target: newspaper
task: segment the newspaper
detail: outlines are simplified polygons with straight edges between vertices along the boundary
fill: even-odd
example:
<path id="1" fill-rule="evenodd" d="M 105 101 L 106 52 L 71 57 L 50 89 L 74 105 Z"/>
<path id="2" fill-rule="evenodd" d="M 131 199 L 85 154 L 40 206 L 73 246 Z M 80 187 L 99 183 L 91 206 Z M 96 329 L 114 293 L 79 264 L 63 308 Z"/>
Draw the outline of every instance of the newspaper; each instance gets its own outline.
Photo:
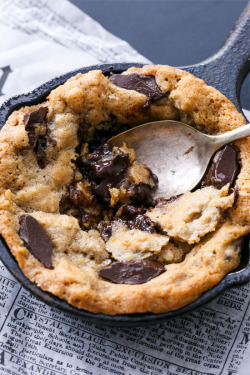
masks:
<path id="1" fill-rule="evenodd" d="M 103 375 L 107 374 L 128 375 L 146 374 L 151 375 L 176 375 L 180 374 L 193 375 L 248 375 L 250 362 L 250 283 L 231 288 L 203 307 L 181 316 L 147 327 L 125 328 L 110 327 L 85 321 L 55 308 L 50 307 L 23 288 L 0 262 L 0 375 L 33 375 L 37 374 L 48 375 L 64 374 L 69 375 L 80 375 L 84 374 Z M 15 93 L 26 92 L 49 79 L 70 70 L 95 63 L 119 61 L 121 55 L 123 61 L 135 61 L 148 62 L 126 43 L 108 33 L 98 24 L 65 0 L 42 1 L 26 0 L 0 1 L 0 33 L 1 37 L 0 50 L 0 101 L 4 100 Z"/>

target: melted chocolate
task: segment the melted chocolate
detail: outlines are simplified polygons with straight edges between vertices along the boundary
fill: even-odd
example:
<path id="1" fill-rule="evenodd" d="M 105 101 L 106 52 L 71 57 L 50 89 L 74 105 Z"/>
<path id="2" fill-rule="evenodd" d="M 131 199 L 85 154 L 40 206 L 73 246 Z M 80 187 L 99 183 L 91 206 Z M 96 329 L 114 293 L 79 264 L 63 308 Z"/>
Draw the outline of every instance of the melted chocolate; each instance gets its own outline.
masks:
<path id="1" fill-rule="evenodd" d="M 164 266 L 160 263 L 155 261 L 145 260 L 144 261 L 126 262 L 114 262 L 109 266 L 98 271 L 98 274 L 108 280 L 114 283 L 121 284 L 140 284 L 145 283 L 158 276 L 165 271 Z"/>
<path id="2" fill-rule="evenodd" d="M 38 222 L 35 218 L 29 215 L 22 215 L 20 218 L 20 222 L 19 237 L 23 240 L 26 247 L 34 257 L 38 260 L 47 268 L 52 269 L 52 242 L 49 236 L 43 228 Z"/>
<path id="3" fill-rule="evenodd" d="M 86 229 L 84 230 L 96 229 L 101 219 L 102 218 L 98 215 L 93 214 L 85 212 L 84 209 L 80 208 L 81 209 L 77 212 L 76 216 L 78 216 L 78 218 L 81 228 Z"/>
<path id="4" fill-rule="evenodd" d="M 133 218 L 137 215 L 142 214 L 146 212 L 146 208 L 142 206 L 138 207 L 136 207 L 132 205 L 124 204 L 126 205 L 121 206 L 117 212 L 116 215 L 117 217 L 121 217 L 128 220 Z"/>
<path id="5" fill-rule="evenodd" d="M 61 198 L 59 206 L 59 210 L 60 214 L 68 214 L 73 216 L 77 218 L 82 229 L 96 229 L 101 219 L 102 221 L 102 216 L 100 216 L 101 207 L 99 206 L 95 196 L 88 194 L 83 194 L 83 192 L 75 186 L 73 182 L 67 186 L 67 191 L 65 195 Z"/>
<path id="6" fill-rule="evenodd" d="M 46 107 L 41 107 L 37 110 L 24 115 L 24 121 L 25 129 L 28 133 L 29 142 L 30 146 L 34 146 L 35 142 L 35 129 L 37 125 L 43 126 L 44 124 L 45 128 L 47 124 L 46 119 L 46 117 L 48 112 L 48 108 Z"/>
<path id="7" fill-rule="evenodd" d="M 72 203 L 70 199 L 69 200 L 69 195 L 68 190 L 67 192 L 61 199 L 59 205 L 59 210 L 60 214 L 66 214 L 68 210 L 70 210 L 72 206 Z"/>
<path id="8" fill-rule="evenodd" d="M 92 195 L 84 195 L 81 190 L 75 187 L 75 186 L 71 184 L 69 185 L 68 186 L 68 196 L 70 200 L 73 204 L 75 206 L 79 206 L 83 205 L 86 207 L 94 206 L 95 202 L 95 197 Z"/>
<path id="9" fill-rule="evenodd" d="M 47 138 L 49 142 L 52 146 L 53 147 L 55 147 L 57 145 L 57 141 L 51 136 L 51 131 L 48 127 L 47 125 L 46 132 Z"/>
<path id="10" fill-rule="evenodd" d="M 152 194 L 152 190 L 149 185 L 148 185 L 141 183 L 139 184 L 134 186 L 134 192 L 133 201 L 134 201 L 138 204 L 142 204 L 148 207 L 154 206 L 156 202 L 155 201 L 153 198 Z"/>
<path id="11" fill-rule="evenodd" d="M 46 137 L 44 136 L 39 136 L 37 142 L 36 146 L 35 146 L 34 150 L 36 154 L 38 164 L 41 169 L 44 169 L 46 165 L 46 151 L 45 151 L 47 146 L 46 141 Z"/>
<path id="12" fill-rule="evenodd" d="M 118 218 L 130 228 L 134 228 L 153 233 L 158 231 L 152 222 L 143 214 L 148 210 L 144 206 L 151 206 L 155 203 L 152 197 L 152 190 L 149 185 L 142 184 L 136 185 L 126 180 L 126 188 L 128 195 L 127 200 L 132 202 L 132 205 L 126 204 L 119 208 L 122 202 L 118 202 L 115 208 L 110 208 L 110 195 L 109 188 L 118 187 L 126 175 L 130 162 L 129 155 L 124 153 L 113 153 L 109 148 L 107 144 L 103 144 L 93 152 L 79 157 L 77 161 L 77 165 L 82 175 L 83 179 L 79 185 L 73 180 L 67 187 L 67 191 L 60 201 L 60 213 L 72 215 L 77 218 L 82 229 L 87 229 L 94 228 L 98 229 L 104 239 L 111 237 L 111 223 L 113 219 L 117 220 Z M 157 184 L 157 178 L 149 169 L 152 178 Z M 79 188 L 82 183 L 83 190 Z M 80 130 L 79 137 L 82 137 Z"/>
<path id="13" fill-rule="evenodd" d="M 216 153 L 212 161 L 212 163 L 202 183 L 202 187 L 209 186 L 213 186 L 218 189 L 220 189 L 229 183 L 231 188 L 234 183 L 239 172 L 239 165 L 237 159 L 237 153 L 232 146 L 226 145 L 225 147 Z"/>
<path id="14" fill-rule="evenodd" d="M 109 188 L 117 186 L 124 177 L 127 171 L 130 162 L 128 154 L 120 153 L 115 155 L 111 152 L 106 143 L 93 153 L 88 155 L 87 157 L 83 156 L 79 160 L 79 164 L 83 173 L 91 183 L 92 188 L 94 193 L 100 198 L 103 203 L 109 204 L 110 200 Z"/>
<path id="15" fill-rule="evenodd" d="M 136 74 L 136 73 L 126 75 L 116 74 L 112 74 L 109 79 L 115 85 L 128 90 L 134 90 L 142 94 L 146 95 L 148 99 L 147 102 L 148 105 L 164 97 L 165 95 L 160 89 L 157 84 L 154 76 L 149 76 Z"/>
<path id="16" fill-rule="evenodd" d="M 110 150 L 107 144 L 103 144 L 93 152 L 80 156 L 77 161 L 77 166 L 82 174 L 83 180 L 79 185 L 83 184 L 83 190 L 78 189 L 78 185 L 74 180 L 68 185 L 66 195 L 60 200 L 60 213 L 72 215 L 77 218 L 82 229 L 87 229 L 94 228 L 98 229 L 104 239 L 111 237 L 111 221 L 118 218 L 130 228 L 134 228 L 153 233 L 158 231 L 152 222 L 143 214 L 148 210 L 144 206 L 153 206 L 152 190 L 149 185 L 143 184 L 138 185 L 131 183 L 126 178 L 127 201 L 133 204 L 126 204 L 119 208 L 122 202 L 118 202 L 115 208 L 110 209 L 110 195 L 109 188 L 118 187 L 126 175 L 130 162 L 129 155 L 122 152 L 114 153 Z M 157 185 L 157 177 L 149 170 L 152 178 Z M 82 137 L 81 131 L 79 131 L 77 136 Z M 88 191 L 85 195 L 85 187 Z"/>
<path id="17" fill-rule="evenodd" d="M 101 161 L 93 166 L 92 170 L 94 171 L 94 175 L 96 178 L 95 182 L 92 183 L 92 187 L 95 194 L 101 198 L 104 202 L 109 203 L 110 199 L 110 195 L 108 189 L 114 187 L 118 185 L 125 175 L 129 164 L 129 156 L 126 154 L 117 154 L 112 159 L 105 161 Z"/>
<path id="18" fill-rule="evenodd" d="M 142 206 L 136 207 L 132 205 L 122 205 L 124 206 L 120 207 L 116 214 L 116 218 L 129 227 L 129 229 L 137 229 L 151 233 L 157 233 L 158 231 L 154 223 L 145 215 L 143 214 L 147 211 L 146 207 Z"/>
<path id="19" fill-rule="evenodd" d="M 51 132 L 47 125 L 47 119 L 48 107 L 41 107 L 37 110 L 29 113 L 24 116 L 24 121 L 25 129 L 28 133 L 29 142 L 30 146 L 35 146 L 34 151 L 36 154 L 38 164 L 41 169 L 45 168 L 46 164 L 46 155 L 47 139 L 54 148 L 57 144 L 55 139 L 50 136 Z M 36 127 L 38 126 L 44 129 L 43 133 L 46 133 L 46 135 L 39 135 L 36 143 Z"/>
<path id="20" fill-rule="evenodd" d="M 110 224 L 108 224 L 104 222 L 102 226 L 101 236 L 104 240 L 108 240 L 111 237 L 112 233 L 112 225 Z"/>
<path id="21" fill-rule="evenodd" d="M 137 215 L 134 221 L 129 221 L 128 224 L 130 229 L 137 229 L 151 233 L 157 233 L 156 227 L 155 226 L 153 222 L 147 216 L 143 215 Z"/>
<path id="22" fill-rule="evenodd" d="M 129 129 L 130 128 L 129 124 L 123 124 L 119 123 L 116 116 L 111 113 L 109 115 L 109 119 L 100 123 L 98 128 L 93 129 L 91 128 L 88 122 L 80 121 L 77 133 L 79 143 L 88 143 L 89 152 L 94 152 L 109 139 L 114 136 Z M 92 129 L 91 131 L 90 132 L 90 128 Z"/>

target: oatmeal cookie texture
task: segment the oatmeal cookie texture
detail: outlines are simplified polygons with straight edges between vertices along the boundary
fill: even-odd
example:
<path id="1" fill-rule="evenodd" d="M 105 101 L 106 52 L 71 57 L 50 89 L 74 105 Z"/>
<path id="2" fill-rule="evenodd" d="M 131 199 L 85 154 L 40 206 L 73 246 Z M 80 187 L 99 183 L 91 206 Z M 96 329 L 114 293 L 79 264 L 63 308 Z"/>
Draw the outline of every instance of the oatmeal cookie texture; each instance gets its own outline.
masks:
<path id="1" fill-rule="evenodd" d="M 162 198 L 155 200 L 153 194 L 158 185 L 158 178 L 146 165 L 137 163 L 135 152 L 126 145 L 109 149 L 105 141 L 112 136 L 129 128 L 149 121 L 167 119 L 180 120 L 210 134 L 228 131 L 245 124 L 245 120 L 230 101 L 219 92 L 191 74 L 168 66 L 155 66 L 149 65 L 142 68 L 131 68 L 124 73 L 105 76 L 98 70 L 83 74 L 79 74 L 52 91 L 44 102 L 34 106 L 22 108 L 12 113 L 0 132 L 0 231 L 25 275 L 43 289 L 64 299 L 74 306 L 98 313 L 115 314 L 149 312 L 157 313 L 177 309 L 193 301 L 202 293 L 215 285 L 229 272 L 238 266 L 240 255 L 240 238 L 250 231 L 249 207 L 250 193 L 250 142 L 247 138 L 225 148 L 216 155 L 208 173 L 199 189 L 168 200 Z"/>

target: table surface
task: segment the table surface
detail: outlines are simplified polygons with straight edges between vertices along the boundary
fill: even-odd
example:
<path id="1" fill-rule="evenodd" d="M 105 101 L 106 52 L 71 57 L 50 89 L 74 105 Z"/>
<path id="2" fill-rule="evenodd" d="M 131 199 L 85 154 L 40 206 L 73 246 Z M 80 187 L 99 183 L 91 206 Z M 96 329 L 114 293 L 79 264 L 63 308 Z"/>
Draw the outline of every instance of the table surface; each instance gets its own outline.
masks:
<path id="1" fill-rule="evenodd" d="M 248 1 L 242 0 L 212 0 L 208 1 L 194 0 L 69 0 L 98 22 L 107 30 L 130 43 L 135 49 L 154 63 L 168 64 L 174 66 L 183 66 L 197 63 L 207 58 L 217 51 L 227 36 L 245 7 Z M 243 84 L 241 92 L 241 99 L 242 107 L 250 110 L 250 74 Z"/>

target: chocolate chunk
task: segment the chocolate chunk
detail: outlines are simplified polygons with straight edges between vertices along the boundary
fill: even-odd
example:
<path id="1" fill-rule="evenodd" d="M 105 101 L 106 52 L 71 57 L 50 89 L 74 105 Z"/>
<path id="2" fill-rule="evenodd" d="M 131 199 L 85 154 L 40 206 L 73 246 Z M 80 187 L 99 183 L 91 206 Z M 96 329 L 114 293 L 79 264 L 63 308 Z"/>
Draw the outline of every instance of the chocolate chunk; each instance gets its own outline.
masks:
<path id="1" fill-rule="evenodd" d="M 48 112 L 48 108 L 46 107 L 41 107 L 37 110 L 24 115 L 24 121 L 25 129 L 28 133 L 29 143 L 32 147 L 35 143 L 35 129 L 37 125 L 37 124 L 46 126 L 46 117 Z"/>
<path id="2" fill-rule="evenodd" d="M 73 204 L 75 206 L 79 206 L 86 202 L 85 201 L 84 197 L 85 198 L 83 194 L 80 190 L 73 186 L 74 185 L 69 184 L 68 187 L 68 195 L 70 200 Z"/>
<path id="3" fill-rule="evenodd" d="M 154 278 L 158 276 L 165 271 L 164 266 L 160 263 L 155 261 L 145 260 L 144 261 L 128 262 L 114 262 L 109 266 L 98 271 L 98 274 L 108 280 L 114 283 L 121 284 L 140 284 L 145 283 Z"/>
<path id="4" fill-rule="evenodd" d="M 157 233 L 157 230 L 154 223 L 148 217 L 144 215 L 147 209 L 144 206 L 136 207 L 132 205 L 124 205 L 119 208 L 119 209 L 116 214 L 115 220 L 118 217 L 119 222 L 120 221 L 126 225 L 131 229 L 137 229 L 151 233 Z"/>
<path id="5" fill-rule="evenodd" d="M 106 184 L 112 183 L 112 185 L 115 185 L 120 182 L 121 178 L 126 170 L 129 164 L 129 155 L 127 154 L 117 154 L 112 157 L 113 158 L 101 160 L 91 165 L 94 177 L 97 180 L 108 180 Z"/>
<path id="6" fill-rule="evenodd" d="M 92 185 L 95 194 L 101 198 L 104 202 L 109 203 L 110 199 L 110 195 L 108 190 L 109 188 L 117 186 L 122 179 L 125 175 L 129 164 L 129 154 L 116 154 L 112 159 L 105 161 L 101 161 L 95 164 L 92 169 L 97 180 Z"/>
<path id="7" fill-rule="evenodd" d="M 156 225 L 148 217 L 144 215 L 147 209 L 143 206 L 139 207 L 135 207 L 131 205 L 123 205 L 123 206 L 119 208 L 114 219 L 117 220 L 125 225 L 131 229 L 137 229 L 151 233 L 155 233 L 159 232 L 159 231 Z"/>
<path id="8" fill-rule="evenodd" d="M 111 237 L 112 233 L 112 225 L 108 224 L 104 222 L 102 226 L 101 236 L 104 240 L 108 240 Z"/>
<path id="9" fill-rule="evenodd" d="M 137 215 L 142 214 L 146 212 L 146 208 L 144 206 L 136 207 L 132 205 L 124 204 L 126 205 L 122 205 L 118 210 L 116 214 L 117 217 L 121 217 L 127 219 L 131 219 L 135 217 Z"/>
<path id="10" fill-rule="evenodd" d="M 134 90 L 142 94 L 146 95 L 148 99 L 147 104 L 154 102 L 164 97 L 165 95 L 160 89 L 157 84 L 154 76 L 139 75 L 135 73 L 127 75 L 116 74 L 112 74 L 109 79 L 115 85 L 128 90 Z"/>
<path id="11" fill-rule="evenodd" d="M 88 157 L 83 156 L 79 159 L 79 163 L 80 167 L 84 167 L 85 170 L 82 170 L 82 172 L 86 178 L 90 181 L 94 193 L 105 203 L 109 203 L 110 199 L 109 188 L 117 186 L 125 175 L 130 162 L 128 154 L 120 153 L 115 155 L 111 152 L 106 143 L 100 147 L 93 153 L 88 155 Z M 86 174 L 86 168 L 90 172 Z"/>
<path id="12" fill-rule="evenodd" d="M 143 215 L 137 215 L 134 221 L 129 221 L 128 224 L 130 229 L 137 229 L 151 233 L 156 233 L 157 231 L 152 221 L 147 216 Z"/>
<path id="13" fill-rule="evenodd" d="M 202 187 L 209 186 L 214 186 L 215 188 L 220 189 L 229 183 L 231 187 L 232 186 L 239 172 L 239 165 L 237 159 L 237 153 L 235 149 L 231 146 L 228 145 L 216 153 L 213 159 L 211 166 L 208 171 L 202 183 Z"/>
<path id="14" fill-rule="evenodd" d="M 51 136 L 51 131 L 48 127 L 47 125 L 46 129 L 46 133 L 49 143 L 53 146 L 51 147 L 55 147 L 57 145 L 57 141 Z"/>
<path id="15" fill-rule="evenodd" d="M 67 192 L 61 199 L 59 203 L 59 210 L 60 214 L 66 214 L 68 210 L 70 210 L 72 206 L 72 203 L 69 196 L 69 192 Z"/>
<path id="16" fill-rule="evenodd" d="M 46 165 L 46 152 L 45 150 L 47 145 L 46 144 L 46 137 L 44 136 L 39 136 L 38 139 L 37 143 L 34 149 L 34 150 L 36 154 L 38 164 L 41 169 L 44 169 Z"/>
<path id="17" fill-rule="evenodd" d="M 150 207 L 148 206 L 153 206 L 155 205 L 155 201 L 153 198 L 152 194 L 152 190 L 150 186 L 142 183 L 135 185 L 134 190 L 133 200 L 137 203 L 143 204 L 145 206 Z"/>
<path id="18" fill-rule="evenodd" d="M 22 215 L 20 218 L 20 222 L 19 237 L 23 240 L 26 247 L 34 257 L 38 260 L 47 268 L 52 269 L 52 260 L 51 262 L 52 254 L 52 242 L 49 236 L 43 228 L 38 222 L 35 218 L 29 215 Z"/>
<path id="19" fill-rule="evenodd" d="M 79 223 L 82 229 L 88 230 L 92 229 L 96 229 L 98 225 L 98 222 L 100 222 L 101 218 L 99 215 L 97 215 L 85 212 L 81 207 L 78 213 L 77 212 Z"/>
<path id="20" fill-rule="evenodd" d="M 70 215 L 77 218 L 81 227 L 83 230 L 96 229 L 100 221 L 103 217 L 100 213 L 104 214 L 102 208 L 97 201 L 96 197 L 88 193 L 87 187 L 84 183 L 80 183 L 73 180 L 67 186 L 67 190 L 65 195 L 61 199 L 59 205 L 59 210 L 60 214 L 65 214 Z"/>

